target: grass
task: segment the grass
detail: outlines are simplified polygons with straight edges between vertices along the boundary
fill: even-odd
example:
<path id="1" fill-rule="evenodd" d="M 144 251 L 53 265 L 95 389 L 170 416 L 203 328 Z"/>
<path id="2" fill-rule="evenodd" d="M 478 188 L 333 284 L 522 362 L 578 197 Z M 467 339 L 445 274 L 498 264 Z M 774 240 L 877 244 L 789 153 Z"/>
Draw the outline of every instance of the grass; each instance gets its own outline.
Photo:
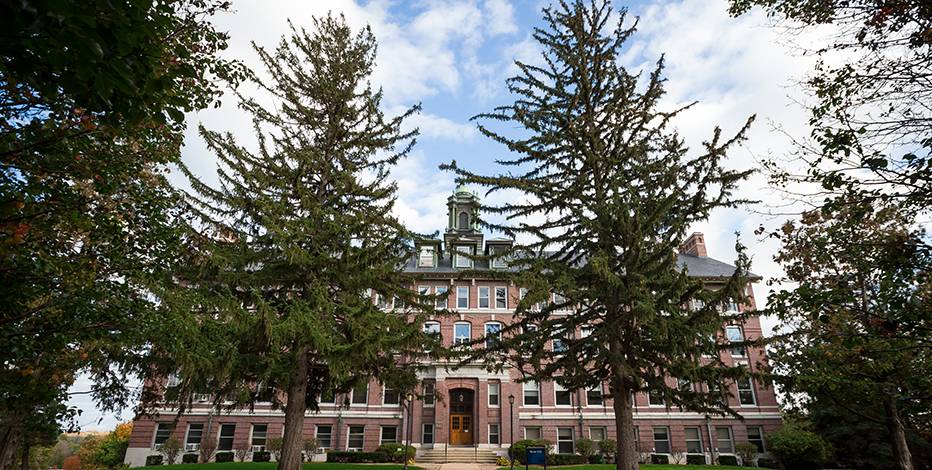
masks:
<path id="1" fill-rule="evenodd" d="M 643 470 L 737 470 L 747 470 L 747 467 L 731 466 L 716 466 L 714 467 L 706 465 L 678 465 L 672 464 L 668 465 L 650 464 L 643 464 L 639 466 Z M 586 465 L 576 465 L 553 467 L 548 467 L 548 469 L 585 470 L 613 470 L 617 467 L 613 464 L 588 464 Z M 524 469 L 523 465 L 519 466 L 516 462 L 515 469 Z M 502 467 L 498 470 L 509 470 L 511 467 Z M 532 466 L 529 468 L 542 469 L 542 466 Z"/>
<path id="2" fill-rule="evenodd" d="M 161 466 L 136 467 L 140 469 L 153 470 L 277 470 L 278 462 L 222 462 L 219 463 L 177 464 L 169 467 Z M 303 470 L 372 470 L 372 465 L 378 465 L 380 470 L 398 470 L 403 469 L 404 465 L 395 463 L 387 464 L 360 464 L 340 463 L 318 462 L 302 463 Z M 420 467 L 412 466 L 407 467 L 413 470 L 421 470 Z"/>

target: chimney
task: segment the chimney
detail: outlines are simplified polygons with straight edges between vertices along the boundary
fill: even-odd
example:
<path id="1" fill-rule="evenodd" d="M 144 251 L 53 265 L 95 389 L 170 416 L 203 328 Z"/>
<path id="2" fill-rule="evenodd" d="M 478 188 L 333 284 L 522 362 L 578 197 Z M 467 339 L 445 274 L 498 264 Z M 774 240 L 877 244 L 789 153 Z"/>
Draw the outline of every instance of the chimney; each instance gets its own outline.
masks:
<path id="1" fill-rule="evenodd" d="M 693 255 L 699 257 L 708 257 L 703 234 L 695 231 L 684 243 L 680 250 L 681 253 Z"/>

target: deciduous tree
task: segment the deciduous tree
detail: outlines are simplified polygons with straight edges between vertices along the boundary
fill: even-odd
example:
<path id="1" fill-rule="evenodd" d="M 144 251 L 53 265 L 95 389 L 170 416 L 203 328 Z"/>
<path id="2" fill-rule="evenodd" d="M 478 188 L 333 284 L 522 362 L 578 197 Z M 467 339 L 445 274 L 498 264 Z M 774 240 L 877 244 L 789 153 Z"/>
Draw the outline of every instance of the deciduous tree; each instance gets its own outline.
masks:
<path id="1" fill-rule="evenodd" d="M 493 124 L 479 126 L 482 133 L 501 143 L 518 156 L 500 162 L 516 172 L 486 177 L 451 164 L 461 183 L 487 186 L 489 192 L 515 190 L 525 193 L 520 200 L 499 206 L 478 206 L 478 212 L 504 215 L 508 223 L 494 223 L 484 216 L 486 226 L 518 238 L 511 264 L 517 270 L 516 283 L 531 289 L 518 306 L 516 322 L 503 329 L 498 348 L 481 349 L 491 364 L 504 354 L 528 372 L 527 380 L 553 380 L 571 389 L 588 389 L 609 382 L 618 434 L 617 469 L 637 470 L 632 401 L 633 392 L 649 390 L 662 395 L 668 406 L 709 413 L 738 415 L 722 403 L 727 393 L 721 382 L 747 374 L 746 369 L 725 366 L 713 351 L 721 347 L 719 336 L 726 322 L 741 322 L 741 314 L 723 314 L 723 301 L 743 302 L 748 272 L 747 258 L 741 257 L 720 290 L 712 291 L 682 269 L 677 256 L 690 224 L 707 219 L 713 209 L 740 205 L 731 192 L 750 172 L 728 170 L 722 166 L 727 149 L 743 139 L 747 125 L 732 138 L 723 140 L 719 129 L 698 151 L 690 152 L 671 126 L 672 119 L 686 109 L 658 110 L 663 91 L 662 58 L 644 82 L 618 64 L 626 41 L 636 29 L 625 25 L 625 14 L 613 16 L 608 2 L 579 0 L 544 9 L 547 24 L 533 35 L 543 49 L 544 66 L 516 62 L 521 73 L 507 81 L 517 101 L 477 117 Z M 552 290 L 565 298 L 535 312 L 528 307 L 548 298 Z M 492 127 L 497 121 L 520 129 L 521 137 L 512 137 Z M 673 377 L 704 385 L 692 390 L 666 382 Z M 544 347 L 549 340 L 561 341 L 563 351 Z M 566 308 L 576 309 L 572 315 L 554 314 Z M 701 308 L 690 308 L 699 299 L 705 303 Z M 587 335 L 572 334 L 585 327 Z"/>
<path id="2" fill-rule="evenodd" d="M 789 332 L 777 338 L 771 349 L 771 365 L 782 374 L 788 397 L 802 400 L 801 406 L 806 407 L 808 399 L 829 400 L 858 416 L 887 426 L 896 469 L 908 470 L 913 467 L 905 433 L 905 415 L 928 414 L 932 388 L 932 380 L 927 372 L 932 366 L 929 344 L 930 323 L 928 314 L 930 301 L 929 252 L 924 242 L 925 234 L 914 226 L 911 218 L 892 206 L 833 211 L 827 209 L 808 213 L 799 221 L 788 222 L 778 234 L 784 244 L 775 259 L 783 265 L 789 280 L 800 284 L 795 289 L 772 294 L 767 307 L 781 320 Z M 870 406 L 853 406 L 860 403 Z"/>
<path id="3" fill-rule="evenodd" d="M 376 377 L 396 390 L 411 390 L 417 382 L 413 365 L 405 361 L 433 347 L 420 325 L 432 299 L 411 290 L 402 268 L 413 251 L 413 236 L 393 214 L 396 186 L 387 179 L 392 166 L 410 151 L 415 133 L 400 131 L 403 120 L 418 110 L 416 106 L 398 117 L 386 118 L 380 108 L 381 92 L 373 90 L 368 82 L 375 56 L 376 41 L 368 27 L 355 35 L 342 18 L 313 18 L 310 32 L 294 27 L 273 52 L 254 46 L 272 81 L 255 83 L 272 97 L 275 108 L 264 106 L 256 99 L 241 96 L 240 106 L 253 115 L 259 151 L 254 154 L 239 145 L 233 135 L 200 129 L 209 147 L 221 161 L 219 190 L 194 181 L 191 199 L 204 216 L 208 234 L 192 234 L 186 266 L 176 273 L 184 287 L 165 303 L 172 304 L 179 318 L 172 330 L 181 331 L 182 346 L 155 350 L 154 355 L 167 361 L 151 371 L 164 377 L 179 367 L 180 385 L 164 399 L 180 403 L 180 411 L 192 393 L 215 392 L 215 404 L 232 397 L 232 406 L 251 406 L 259 400 L 285 407 L 284 439 L 279 469 L 299 470 L 301 462 L 303 420 L 308 409 L 315 409 L 322 391 L 345 390 Z M 374 304 L 374 295 L 394 300 L 394 310 L 387 311 Z"/>

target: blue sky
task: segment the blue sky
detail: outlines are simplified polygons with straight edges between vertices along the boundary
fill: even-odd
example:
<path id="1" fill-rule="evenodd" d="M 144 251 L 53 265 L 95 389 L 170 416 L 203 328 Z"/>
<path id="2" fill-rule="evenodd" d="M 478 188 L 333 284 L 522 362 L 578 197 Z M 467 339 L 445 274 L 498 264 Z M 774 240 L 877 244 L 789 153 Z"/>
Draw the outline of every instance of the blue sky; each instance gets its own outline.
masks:
<path id="1" fill-rule="evenodd" d="M 414 230 L 430 233 L 445 227 L 446 198 L 455 188 L 453 174 L 439 171 L 438 165 L 455 160 L 464 167 L 489 174 L 499 171 L 493 161 L 508 157 L 507 149 L 479 135 L 470 117 L 514 101 L 505 88 L 505 79 L 516 74 L 515 60 L 532 63 L 540 62 L 540 49 L 531 36 L 535 27 L 543 27 L 541 9 L 550 2 L 526 0 L 327 1 L 281 0 L 266 2 L 239 0 L 232 5 L 236 13 L 217 16 L 212 22 L 233 36 L 226 57 L 239 59 L 262 74 L 250 40 L 271 50 L 288 30 L 288 18 L 297 26 L 310 26 L 310 16 L 342 12 L 354 30 L 370 25 L 380 45 L 371 84 L 384 90 L 383 108 L 388 116 L 398 115 L 415 103 L 422 103 L 422 112 L 409 123 L 421 130 L 414 152 L 392 172 L 399 185 L 398 215 Z M 666 60 L 667 96 L 663 106 L 670 110 L 694 101 L 699 103 L 678 117 L 675 124 L 689 147 L 698 149 L 719 125 L 726 137 L 734 134 L 751 114 L 758 115 L 745 146 L 734 148 L 726 165 L 737 169 L 758 168 L 761 158 L 780 157 L 793 151 L 789 137 L 807 137 L 807 114 L 796 104 L 806 98 L 792 83 L 812 69 L 813 58 L 795 55 L 778 40 L 780 31 L 766 26 L 766 16 L 759 10 L 737 19 L 728 17 L 724 0 L 678 0 L 614 4 L 616 11 L 627 5 L 629 22 L 639 17 L 638 30 L 620 60 L 629 70 L 649 73 L 662 55 Z M 765 215 L 772 211 L 784 211 L 785 196 L 768 189 L 766 176 L 758 173 L 742 186 L 738 196 L 763 202 L 753 207 L 715 213 L 709 221 L 690 229 L 705 233 L 710 256 L 725 261 L 733 260 L 736 230 L 753 258 L 752 270 L 768 279 L 780 276 L 781 270 L 771 261 L 777 244 L 754 236 L 756 227 L 776 228 L 784 218 Z M 236 108 L 232 94 L 225 94 L 223 107 L 188 115 L 189 129 L 184 148 L 184 162 L 207 182 L 215 181 L 216 161 L 196 134 L 198 122 L 213 130 L 233 132 L 242 146 L 256 147 L 249 119 Z M 81 394 L 71 403 L 85 410 L 80 420 L 85 430 L 111 430 L 119 420 L 117 416 L 100 414 Z M 770 288 L 764 282 L 754 287 L 761 308 Z M 79 380 L 73 390 L 86 391 L 90 384 Z M 121 413 L 124 420 L 132 419 L 132 409 Z M 520 196 L 504 193 L 503 198 Z"/>

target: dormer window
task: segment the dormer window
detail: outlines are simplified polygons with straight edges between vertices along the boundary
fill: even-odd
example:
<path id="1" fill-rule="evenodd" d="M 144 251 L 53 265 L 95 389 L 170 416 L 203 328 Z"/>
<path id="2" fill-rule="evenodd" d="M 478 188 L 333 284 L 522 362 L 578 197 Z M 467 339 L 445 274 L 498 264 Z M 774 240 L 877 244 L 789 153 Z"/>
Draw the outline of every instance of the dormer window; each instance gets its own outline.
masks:
<path id="1" fill-rule="evenodd" d="M 434 248 L 433 246 L 422 246 L 420 250 L 418 266 L 421 267 L 435 267 Z"/>
<path id="2" fill-rule="evenodd" d="M 504 248 L 496 248 L 493 250 L 494 256 L 492 262 L 492 268 L 503 268 L 507 267 L 507 261 L 508 261 L 507 257 L 502 254 L 505 250 Z"/>
<path id="3" fill-rule="evenodd" d="M 472 267 L 472 260 L 468 257 L 471 253 L 470 247 L 465 246 L 455 247 L 456 256 L 455 267 L 460 268 L 468 268 Z"/>

